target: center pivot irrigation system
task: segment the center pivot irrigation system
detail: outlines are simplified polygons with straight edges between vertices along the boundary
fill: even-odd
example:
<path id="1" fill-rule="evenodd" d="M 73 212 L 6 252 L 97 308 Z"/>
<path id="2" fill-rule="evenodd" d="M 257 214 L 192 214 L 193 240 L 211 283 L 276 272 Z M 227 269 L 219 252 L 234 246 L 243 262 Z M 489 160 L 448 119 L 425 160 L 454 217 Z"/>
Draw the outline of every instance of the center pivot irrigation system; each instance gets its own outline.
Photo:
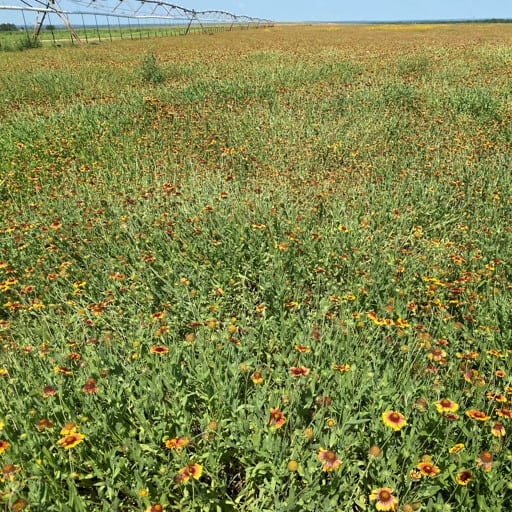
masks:
<path id="1" fill-rule="evenodd" d="M 73 42 L 81 43 L 82 39 L 75 28 L 81 25 L 85 28 L 87 19 L 90 26 L 95 24 L 98 28 L 98 17 L 104 20 L 102 24 L 110 29 L 110 25 L 130 26 L 130 20 L 147 25 L 170 25 L 182 27 L 184 35 L 188 33 L 195 24 L 203 30 L 209 27 L 221 27 L 225 30 L 231 30 L 234 26 L 249 27 L 269 26 L 273 21 L 217 10 L 206 10 L 200 11 L 176 5 L 160 0 L 65 0 L 66 8 L 61 7 L 57 0 L 18 0 L 20 5 L 5 5 L 0 0 L 0 10 L 8 10 L 21 12 L 25 28 L 28 34 L 26 14 L 35 15 L 31 39 L 36 42 L 45 24 L 53 27 L 53 20 L 49 21 L 51 16 L 58 19 L 58 23 L 66 27 L 70 34 Z M 82 23 L 71 23 L 78 16 Z"/>

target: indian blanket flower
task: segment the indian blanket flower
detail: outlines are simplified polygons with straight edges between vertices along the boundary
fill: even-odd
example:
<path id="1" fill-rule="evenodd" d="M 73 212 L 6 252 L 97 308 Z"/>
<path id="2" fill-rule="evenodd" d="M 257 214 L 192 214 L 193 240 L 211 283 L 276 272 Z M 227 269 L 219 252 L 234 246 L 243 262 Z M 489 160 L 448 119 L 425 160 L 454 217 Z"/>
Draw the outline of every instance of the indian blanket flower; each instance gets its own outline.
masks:
<path id="1" fill-rule="evenodd" d="M 459 452 L 464 449 L 465 445 L 462 443 L 458 443 L 454 445 L 448 450 L 450 454 L 455 454 Z"/>
<path id="2" fill-rule="evenodd" d="M 375 506 L 377 510 L 382 511 L 396 511 L 398 507 L 398 502 L 397 498 L 393 496 L 393 489 L 385 487 L 385 488 L 374 489 L 370 495 L 370 500 L 374 501 L 376 500 Z"/>
<path id="3" fill-rule="evenodd" d="M 286 420 L 285 419 L 283 412 L 281 411 L 277 408 L 271 408 L 270 411 L 269 426 L 273 426 L 277 429 L 281 428 L 284 424 Z"/>
<path id="4" fill-rule="evenodd" d="M 409 477 L 412 481 L 416 482 L 420 480 L 421 480 L 422 476 L 421 471 L 415 468 L 412 468 L 409 473 Z"/>
<path id="5" fill-rule="evenodd" d="M 462 470 L 457 474 L 455 478 L 457 483 L 460 485 L 464 486 L 468 485 L 468 484 L 472 478 L 472 472 L 469 470 Z"/>
<path id="6" fill-rule="evenodd" d="M 447 413 L 453 413 L 457 411 L 459 407 L 459 405 L 451 400 L 447 399 L 441 399 L 435 402 L 434 403 L 434 404 L 438 412 L 442 414 Z"/>
<path id="7" fill-rule="evenodd" d="M 471 410 L 466 411 L 466 415 L 471 418 L 477 421 L 486 421 L 490 419 L 490 416 L 488 416 L 483 412 L 475 409 L 471 409 Z"/>
<path id="8" fill-rule="evenodd" d="M 10 510 L 12 510 L 12 512 L 19 512 L 23 510 L 28 506 L 28 502 L 24 499 L 23 498 L 19 498 L 11 505 Z"/>
<path id="9" fill-rule="evenodd" d="M 434 348 L 427 356 L 429 360 L 443 364 L 446 363 L 446 352 L 440 348 Z"/>
<path id="10" fill-rule="evenodd" d="M 175 483 L 184 483 L 188 481 L 192 478 L 198 481 L 202 474 L 203 468 L 200 464 L 195 463 L 191 463 L 186 466 L 180 470 L 174 479 Z"/>
<path id="11" fill-rule="evenodd" d="M 43 387 L 43 398 L 47 398 L 56 394 L 56 391 L 52 386 L 48 385 Z"/>
<path id="12" fill-rule="evenodd" d="M 185 437 L 177 437 L 169 439 L 165 441 L 165 445 L 167 449 L 171 449 L 178 450 L 187 446 L 191 443 L 188 437 L 184 436 Z"/>
<path id="13" fill-rule="evenodd" d="M 61 374 L 68 375 L 68 376 L 72 375 L 73 372 L 69 369 L 65 367 L 59 366 L 55 366 L 54 369 L 55 372 Z"/>
<path id="14" fill-rule="evenodd" d="M 382 420 L 386 426 L 391 428 L 396 431 L 400 430 L 408 424 L 404 416 L 400 412 L 390 410 L 382 413 Z"/>
<path id="15" fill-rule="evenodd" d="M 333 451 L 320 448 L 319 453 L 317 457 L 322 464 L 322 470 L 327 472 L 332 471 L 338 469 L 341 464 L 341 460 L 337 458 L 336 454 Z"/>
<path id="16" fill-rule="evenodd" d="M 9 444 L 8 442 L 4 440 L 0 440 L 0 454 L 2 454 L 9 448 Z"/>
<path id="17" fill-rule="evenodd" d="M 49 429 L 53 427 L 53 423 L 51 420 L 44 418 L 40 420 L 39 420 L 37 424 L 36 423 L 36 428 L 39 432 L 45 430 Z"/>
<path id="18" fill-rule="evenodd" d="M 501 421 L 495 421 L 491 429 L 491 433 L 496 437 L 503 437 L 506 435 L 506 431 Z"/>
<path id="19" fill-rule="evenodd" d="M 258 370 L 251 375 L 251 379 L 253 383 L 253 384 L 258 385 L 263 383 L 264 381 L 262 374 Z"/>
<path id="20" fill-rule="evenodd" d="M 482 451 L 478 456 L 476 460 L 477 464 L 477 467 L 483 467 L 483 468 L 487 473 L 491 469 L 493 461 L 493 456 L 491 452 L 487 451 Z"/>
<path id="21" fill-rule="evenodd" d="M 20 471 L 20 467 L 11 463 L 3 466 L 2 471 L 2 477 L 0 480 L 3 482 L 7 480 L 8 481 L 13 481 L 16 473 Z"/>
<path id="22" fill-rule="evenodd" d="M 82 389 L 83 392 L 89 394 L 94 394 L 98 389 L 97 385 L 96 384 L 96 379 L 92 378 L 88 378 L 86 382 Z"/>
<path id="23" fill-rule="evenodd" d="M 150 505 L 147 507 L 145 512 L 163 512 L 163 507 L 161 504 L 157 503 L 158 504 Z"/>
<path id="24" fill-rule="evenodd" d="M 155 354 L 165 354 L 169 352 L 169 348 L 161 345 L 155 345 L 157 346 L 152 346 L 150 349 L 150 353 Z"/>
<path id="25" fill-rule="evenodd" d="M 416 465 L 423 477 L 424 476 L 433 477 L 440 473 L 440 468 L 434 465 L 433 463 L 429 462 L 420 462 Z"/>
<path id="26" fill-rule="evenodd" d="M 58 440 L 57 444 L 63 448 L 65 449 L 69 449 L 75 447 L 85 439 L 85 435 L 80 433 L 75 433 L 67 435 L 66 436 Z"/>
<path id="27" fill-rule="evenodd" d="M 500 409 L 496 409 L 495 412 L 500 417 L 512 419 L 512 411 L 511 409 L 501 408 Z"/>
<path id="28" fill-rule="evenodd" d="M 305 367 L 291 367 L 290 369 L 290 373 L 295 377 L 305 376 L 309 374 L 310 371 L 311 370 Z"/>
<path id="29" fill-rule="evenodd" d="M 61 435 L 66 435 L 73 434 L 78 430 L 78 426 L 74 423 L 73 422 L 69 422 L 65 424 L 64 424 L 60 432 Z"/>

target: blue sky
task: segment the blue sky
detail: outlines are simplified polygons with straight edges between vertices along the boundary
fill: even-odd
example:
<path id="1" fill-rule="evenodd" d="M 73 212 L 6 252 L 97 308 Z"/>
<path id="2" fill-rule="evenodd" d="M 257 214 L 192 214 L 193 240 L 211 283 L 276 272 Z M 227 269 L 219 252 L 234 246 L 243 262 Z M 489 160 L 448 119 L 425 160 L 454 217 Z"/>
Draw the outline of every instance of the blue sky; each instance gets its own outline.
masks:
<path id="1" fill-rule="evenodd" d="M 492 18 L 512 18 L 512 0 L 258 0 L 254 1 L 246 0 L 197 0 L 193 1 L 173 2 L 186 7 L 191 7 L 197 10 L 215 8 L 262 18 L 268 18 L 278 21 L 357 21 L 364 20 L 379 21 L 402 20 L 459 19 Z"/>
<path id="2" fill-rule="evenodd" d="M 512 18 L 512 0 L 167 0 L 170 3 L 197 10 L 208 10 L 213 9 L 278 21 L 383 21 L 406 20 L 439 20 L 497 18 Z M 0 10 L 0 22 L 13 21 L 18 23 L 21 16 L 10 11 Z M 0 5 L 23 5 L 20 0 L 0 0 Z M 74 5 L 68 0 L 58 0 L 62 8 L 66 9 Z M 83 6 L 88 6 L 89 0 L 79 0 Z M 116 4 L 118 0 L 99 0 L 102 1 Z M 37 5 L 36 0 L 26 0 L 33 5 Z M 136 0 L 125 0 L 127 4 Z"/>

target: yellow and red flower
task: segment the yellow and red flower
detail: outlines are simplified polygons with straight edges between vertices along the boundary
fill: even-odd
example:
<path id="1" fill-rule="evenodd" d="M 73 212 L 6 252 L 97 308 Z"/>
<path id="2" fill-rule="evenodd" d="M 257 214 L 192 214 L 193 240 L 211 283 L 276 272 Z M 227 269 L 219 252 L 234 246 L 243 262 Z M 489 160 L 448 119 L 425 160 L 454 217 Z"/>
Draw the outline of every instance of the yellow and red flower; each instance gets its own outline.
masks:
<path id="1" fill-rule="evenodd" d="M 188 481 L 192 478 L 196 480 L 199 480 L 202 474 L 203 466 L 199 464 L 195 463 L 189 463 L 188 465 L 181 469 L 177 474 L 174 479 L 175 483 L 184 483 Z"/>
<path id="2" fill-rule="evenodd" d="M 412 468 L 409 473 L 409 477 L 412 481 L 416 482 L 421 480 L 422 476 L 421 472 L 416 468 Z"/>
<path id="3" fill-rule="evenodd" d="M 253 384 L 258 385 L 263 383 L 264 381 L 262 374 L 258 370 L 251 375 L 251 379 L 253 383 Z"/>
<path id="4" fill-rule="evenodd" d="M 389 410 L 391 411 L 385 411 L 382 415 L 382 420 L 386 426 L 391 428 L 396 431 L 400 430 L 408 424 L 404 416 L 400 412 Z"/>
<path id="5" fill-rule="evenodd" d="M 165 354 L 169 352 L 169 348 L 165 346 L 159 345 L 155 345 L 157 346 L 152 346 L 150 349 L 150 353 L 155 354 Z"/>
<path id="6" fill-rule="evenodd" d="M 96 379 L 92 378 L 88 378 L 86 382 L 82 389 L 83 392 L 89 394 L 93 394 L 98 390 L 98 386 L 96 384 Z"/>
<path id="7" fill-rule="evenodd" d="M 151 505 L 150 505 L 146 508 L 145 512 L 163 512 L 164 509 L 162 505 L 158 503 L 157 504 Z"/>
<path id="8" fill-rule="evenodd" d="M 448 450 L 450 454 L 455 454 L 459 452 L 464 449 L 465 445 L 462 443 L 458 443 L 454 445 Z"/>
<path id="9" fill-rule="evenodd" d="M 39 420 L 37 424 L 36 425 L 36 429 L 39 431 L 45 430 L 49 429 L 53 427 L 53 422 L 50 420 L 46 418 L 42 418 L 44 419 Z"/>
<path id="10" fill-rule="evenodd" d="M 2 467 L 2 478 L 0 478 L 0 481 L 4 482 L 5 481 L 13 481 L 16 473 L 20 471 L 20 467 L 15 465 L 11 463 L 7 464 Z"/>
<path id="11" fill-rule="evenodd" d="M 281 411 L 277 408 L 271 408 L 270 411 L 269 426 L 273 426 L 277 429 L 281 428 L 284 424 L 286 420 L 284 415 L 282 411 Z"/>
<path id="12" fill-rule="evenodd" d="M 65 367 L 59 366 L 55 366 L 54 369 L 55 372 L 58 373 L 70 376 L 73 372 L 69 369 Z"/>
<path id="13" fill-rule="evenodd" d="M 85 439 L 85 435 L 80 433 L 72 433 L 58 440 L 57 444 L 63 448 L 65 449 L 69 449 L 75 447 Z"/>
<path id="14" fill-rule="evenodd" d="M 440 473 L 440 469 L 437 465 L 436 467 L 432 462 L 428 462 L 424 461 L 426 462 L 420 462 L 417 464 L 417 468 L 418 468 L 422 476 L 434 477 L 435 476 Z"/>
<path id="15" fill-rule="evenodd" d="M 496 437 L 503 437 L 506 435 L 506 431 L 501 421 L 495 421 L 491 429 L 491 433 Z"/>
<path id="16" fill-rule="evenodd" d="M 310 369 L 302 366 L 303 367 L 291 367 L 290 369 L 290 373 L 295 377 L 305 376 L 309 374 L 310 373 Z"/>
<path id="17" fill-rule="evenodd" d="M 446 351 L 445 351 L 438 347 L 437 347 L 432 350 L 427 355 L 428 359 L 435 362 L 439 362 L 441 364 L 445 364 L 446 362 L 446 355 L 447 355 Z"/>
<path id="18" fill-rule="evenodd" d="M 191 443 L 188 437 L 184 436 L 185 437 L 177 437 L 166 440 L 164 444 L 167 449 L 171 449 L 178 450 L 187 446 Z"/>
<path id="19" fill-rule="evenodd" d="M 373 501 L 376 500 L 375 506 L 378 511 L 396 511 L 398 507 L 398 502 L 397 498 L 393 496 L 393 489 L 385 487 L 373 490 L 371 494 L 369 499 Z"/>
<path id="20" fill-rule="evenodd" d="M 61 435 L 65 435 L 74 434 L 78 429 L 78 425 L 72 422 L 68 422 L 62 426 L 60 433 Z"/>
<path id="21" fill-rule="evenodd" d="M 317 457 L 320 462 L 322 462 L 322 470 L 327 472 L 332 471 L 338 469 L 341 464 L 341 460 L 337 458 L 336 454 L 333 451 L 320 448 L 319 453 Z"/>
<path id="22" fill-rule="evenodd" d="M 465 486 L 471 481 L 472 477 L 472 472 L 469 470 L 462 470 L 457 474 L 455 478 L 457 483 L 460 485 Z"/>
<path id="23" fill-rule="evenodd" d="M 4 440 L 0 440 L 0 454 L 3 454 L 9 447 L 10 446 L 8 442 Z"/>
<path id="24" fill-rule="evenodd" d="M 43 387 L 43 398 L 46 398 L 52 396 L 56 394 L 56 391 L 52 386 L 48 385 Z"/>
<path id="25" fill-rule="evenodd" d="M 496 409 L 495 412 L 498 416 L 505 418 L 512 419 L 512 410 L 510 409 L 503 408 L 499 409 Z"/>
<path id="26" fill-rule="evenodd" d="M 459 405 L 455 402 L 449 399 L 441 399 L 435 402 L 434 403 L 434 404 L 438 412 L 442 414 L 447 413 L 453 413 L 457 411 L 459 407 Z"/>
<path id="27" fill-rule="evenodd" d="M 490 416 L 487 415 L 483 412 L 475 409 L 471 409 L 471 410 L 466 411 L 466 415 L 471 418 L 477 421 L 486 421 L 490 419 Z"/>
<path id="28" fill-rule="evenodd" d="M 478 456 L 476 460 L 477 464 L 477 467 L 483 467 L 483 468 L 487 473 L 491 469 L 493 461 L 493 456 L 491 452 L 487 451 L 482 451 Z"/>

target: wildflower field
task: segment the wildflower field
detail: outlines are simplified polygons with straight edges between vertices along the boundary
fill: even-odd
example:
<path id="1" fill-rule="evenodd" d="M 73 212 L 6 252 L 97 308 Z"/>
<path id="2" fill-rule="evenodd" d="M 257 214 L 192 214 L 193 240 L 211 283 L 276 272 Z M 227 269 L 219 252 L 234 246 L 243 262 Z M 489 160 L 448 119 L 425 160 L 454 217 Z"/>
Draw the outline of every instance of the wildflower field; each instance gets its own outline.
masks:
<path id="1" fill-rule="evenodd" d="M 0 501 L 2 510 L 53 511 L 507 511 L 512 497 L 512 279 L 512 25 L 454 25 L 384 26 L 302 25 L 64 48 L 43 48 L 3 54 L 0 60 Z"/>

